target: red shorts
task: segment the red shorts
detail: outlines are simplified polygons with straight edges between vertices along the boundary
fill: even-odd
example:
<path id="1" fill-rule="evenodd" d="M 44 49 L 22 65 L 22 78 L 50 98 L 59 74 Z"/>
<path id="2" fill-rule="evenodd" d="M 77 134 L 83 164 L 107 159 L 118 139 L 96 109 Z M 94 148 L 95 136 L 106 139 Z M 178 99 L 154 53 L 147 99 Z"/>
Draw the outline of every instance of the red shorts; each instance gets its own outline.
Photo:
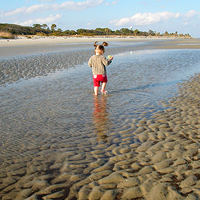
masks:
<path id="1" fill-rule="evenodd" d="M 95 87 L 100 87 L 100 82 L 107 82 L 107 75 L 106 74 L 100 75 L 102 74 L 98 75 L 93 75 L 94 88 Z"/>

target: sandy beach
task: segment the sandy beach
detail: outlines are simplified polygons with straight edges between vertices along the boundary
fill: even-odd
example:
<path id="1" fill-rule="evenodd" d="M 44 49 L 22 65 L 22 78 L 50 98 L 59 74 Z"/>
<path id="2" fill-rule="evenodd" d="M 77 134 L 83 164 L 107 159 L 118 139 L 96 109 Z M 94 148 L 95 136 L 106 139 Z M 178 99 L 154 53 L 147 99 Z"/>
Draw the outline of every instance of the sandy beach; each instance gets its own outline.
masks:
<path id="1" fill-rule="evenodd" d="M 150 48 L 169 49 L 200 49 L 200 39 L 190 39 L 168 38 L 159 38 L 145 37 L 147 38 L 141 37 L 38 37 L 36 36 L 29 39 L 25 37 L 20 37 L 17 39 L 12 39 L 8 40 L 4 39 L 0 40 L 0 58 L 13 56 L 39 54 L 39 53 L 58 52 L 69 50 L 82 49 L 87 49 L 91 48 L 96 40 L 100 43 L 105 41 L 113 43 L 111 46 L 115 46 L 115 42 L 121 42 L 128 47 L 131 44 L 136 44 L 154 42 L 158 44 L 150 47 Z"/>
<path id="2" fill-rule="evenodd" d="M 108 42 L 112 41 L 123 42 L 136 42 L 147 41 L 154 40 L 152 41 L 158 40 L 162 41 L 163 40 L 175 42 L 176 44 L 183 45 L 200 45 L 200 39 L 190 38 L 183 38 L 163 37 L 144 37 L 124 36 L 120 36 L 116 37 L 108 36 L 100 37 L 102 36 L 88 37 L 60 37 L 56 37 L 52 36 L 47 37 L 33 36 L 31 38 L 23 37 L 22 36 L 15 39 L 1 39 L 0 42 L 0 47 L 19 46 L 35 45 L 52 44 L 74 43 L 92 43 L 96 41 L 101 42 L 107 41 Z"/>
<path id="3" fill-rule="evenodd" d="M 30 38 L 24 37 L 20 37 L 16 39 L 8 39 L 10 40 L 4 39 L 0 40 L 0 47 L 16 46 L 33 45 L 50 44 L 54 44 L 73 43 L 93 43 L 96 41 L 102 42 L 105 41 L 118 41 L 131 42 L 129 41 L 137 42 L 141 41 L 155 39 L 153 38 L 135 37 L 97 37 L 99 36 L 95 37 L 40 37 L 34 36 Z M 162 41 L 162 38 L 155 38 L 157 39 L 161 39 Z"/>
<path id="4" fill-rule="evenodd" d="M 83 180 L 81 178 L 70 176 L 69 179 L 81 179 L 75 181 L 70 191 L 68 199 L 75 197 L 79 199 L 121 199 L 125 200 L 130 199 L 166 200 L 183 199 L 200 199 L 199 189 L 200 185 L 200 156 L 199 149 L 200 145 L 199 126 L 199 115 L 200 111 L 199 106 L 199 74 L 192 79 L 180 85 L 179 96 L 168 101 L 164 105 L 172 107 L 160 112 L 158 112 L 149 119 L 134 120 L 130 123 L 132 131 L 129 135 L 126 130 L 119 132 L 127 139 L 132 133 L 140 142 L 133 144 L 116 146 L 114 145 L 99 152 L 95 150 L 99 158 L 101 154 L 112 154 L 108 162 L 101 164 L 101 159 L 90 165 L 91 175 Z M 71 168 L 70 163 L 67 168 Z"/>
<path id="5" fill-rule="evenodd" d="M 0 40 L 0 56 L 2 60 L 1 71 L 7 75 L 1 77 L 1 84 L 5 86 L 1 88 L 1 94 L 8 95 L 7 99 L 2 99 L 0 109 L 7 116 L 0 121 L 5 132 L 1 133 L 0 153 L 0 200 L 76 200 L 165 200 L 196 200 L 200 199 L 200 108 L 199 104 L 200 74 L 195 74 L 188 79 L 179 83 L 177 93 L 171 97 L 160 102 L 161 107 L 144 105 L 148 110 L 137 111 L 129 111 L 130 115 L 126 116 L 126 110 L 122 110 L 123 114 L 117 117 L 118 127 L 110 126 L 109 110 L 112 111 L 112 106 L 108 107 L 112 100 L 121 101 L 119 110 L 134 100 L 137 108 L 136 95 L 132 94 L 134 99 L 119 99 L 123 94 L 120 89 L 114 91 L 110 96 L 94 99 L 90 91 L 81 98 L 82 91 L 75 90 L 79 98 L 73 99 L 74 92 L 67 88 L 68 83 L 61 85 L 62 76 L 70 82 L 74 79 L 81 79 L 74 71 L 66 75 L 71 66 L 80 65 L 85 62 L 84 57 L 89 55 L 90 51 L 79 57 L 73 58 L 73 52 L 60 54 L 56 53 L 51 67 L 43 69 L 49 62 L 50 56 L 28 58 L 26 63 L 26 57 L 21 61 L 16 59 L 12 60 L 12 56 L 19 56 L 39 53 L 60 52 L 83 48 L 91 50 L 93 42 L 110 41 L 112 45 L 108 52 L 113 54 L 129 51 L 133 48 L 130 44 L 143 44 L 134 47 L 136 51 L 170 49 L 167 53 L 175 49 L 200 49 L 200 40 L 196 39 L 114 38 L 50 38 L 24 39 L 13 40 Z M 90 129 L 90 123 L 85 131 L 80 116 L 89 109 L 89 103 L 83 108 L 81 107 L 86 101 L 90 102 L 90 98 L 94 101 L 93 122 L 94 129 Z M 58 82 L 59 76 L 51 76 L 49 80 L 56 79 L 56 84 L 49 84 L 47 73 L 56 72 L 58 64 L 65 66 L 66 60 L 70 61 Z M 34 81 L 21 86 L 14 83 L 23 78 Z M 69 107 L 70 100 L 76 103 L 78 112 L 74 114 Z M 143 87 L 139 87 L 138 95 L 145 95 L 154 99 L 148 92 L 144 93 Z M 46 82 L 38 82 L 34 77 L 47 76 Z M 128 92 L 123 97 L 134 93 L 137 89 L 126 88 Z M 31 63 L 37 65 L 35 69 L 26 70 Z M 123 46 L 115 48 L 115 42 L 123 42 Z M 190 64 L 197 60 L 198 55 L 197 51 Z M 54 118 L 61 118 L 61 126 Z M 169 61 L 175 60 L 176 51 Z M 143 58 L 136 56 L 134 63 Z M 86 68 L 80 68 L 80 74 L 84 72 Z M 151 61 L 153 65 L 156 60 L 156 56 Z M 19 98 L 11 96 L 15 92 Z M 38 110 L 33 115 L 31 109 Z M 78 121 L 65 121 L 71 118 Z M 57 91 L 58 98 L 52 91 Z M 17 107 L 18 115 L 13 109 Z M 61 91 L 61 86 L 67 89 Z M 145 59 L 149 58 L 151 54 L 148 54 Z M 13 103 L 10 111 L 6 112 Z M 117 71 L 113 74 L 117 78 Z M 34 96 L 38 96 L 34 102 Z M 45 92 L 43 96 L 38 95 Z M 11 69 L 6 69 L 6 65 Z M 147 112 L 152 114 L 147 116 Z M 10 66 L 14 66 L 13 70 Z M 78 88 L 82 87 L 78 84 Z"/>

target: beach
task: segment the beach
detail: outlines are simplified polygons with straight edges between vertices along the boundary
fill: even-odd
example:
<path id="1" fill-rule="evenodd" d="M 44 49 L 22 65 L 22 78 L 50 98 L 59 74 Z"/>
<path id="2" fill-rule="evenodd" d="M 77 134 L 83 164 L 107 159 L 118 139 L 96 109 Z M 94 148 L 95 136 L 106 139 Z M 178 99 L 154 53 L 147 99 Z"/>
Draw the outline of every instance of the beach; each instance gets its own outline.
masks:
<path id="1" fill-rule="evenodd" d="M 30 37 L 30 38 L 21 36 L 16 39 L 4 39 L 0 40 L 0 47 L 17 46 L 35 45 L 44 44 L 54 44 L 73 43 L 88 43 L 86 42 L 92 43 L 96 41 L 102 42 L 106 41 L 110 42 L 111 41 L 113 41 L 137 42 L 144 41 L 153 39 L 162 40 L 164 39 L 162 38 L 144 37 L 126 37 L 121 36 L 117 37 L 107 36 L 102 37 L 100 36 L 89 37 L 83 36 L 75 37 L 60 37 L 52 36 L 47 37 L 35 36 Z M 171 38 L 164 38 L 165 39 L 169 39 Z M 175 38 L 173 38 L 170 39 L 174 39 Z"/>
<path id="2" fill-rule="evenodd" d="M 59 51 L 87 48 L 91 48 L 95 41 L 97 41 L 100 43 L 105 41 L 110 42 L 122 42 L 127 45 L 144 43 L 152 41 L 159 43 L 158 48 L 169 49 L 196 49 L 200 48 L 200 39 L 185 39 L 169 38 L 137 37 L 38 37 L 36 36 L 31 38 L 23 37 L 18 37 L 20 39 L 0 40 L 0 52 L 1 50 L 0 58 L 3 57 L 19 55 L 31 55 L 37 53 L 45 53 Z M 151 46 L 151 48 L 156 48 L 156 46 L 154 47 Z"/>
<path id="3" fill-rule="evenodd" d="M 200 199 L 200 124 L 199 92 L 200 88 L 200 39 L 156 38 L 133 38 L 129 37 L 101 38 L 45 38 L 6 40 L 0 40 L 0 109 L 1 113 L 0 122 L 2 127 L 0 133 L 0 200 L 39 200 L 43 199 L 68 200 L 115 200 L 119 199 L 126 200 L 138 199 L 149 200 Z M 108 78 L 108 95 L 93 96 L 93 90 L 91 69 L 87 65 L 87 61 L 94 52 L 93 43 L 96 41 L 100 42 L 107 41 L 109 45 L 104 56 L 111 54 L 114 58 L 111 66 L 107 68 Z"/>

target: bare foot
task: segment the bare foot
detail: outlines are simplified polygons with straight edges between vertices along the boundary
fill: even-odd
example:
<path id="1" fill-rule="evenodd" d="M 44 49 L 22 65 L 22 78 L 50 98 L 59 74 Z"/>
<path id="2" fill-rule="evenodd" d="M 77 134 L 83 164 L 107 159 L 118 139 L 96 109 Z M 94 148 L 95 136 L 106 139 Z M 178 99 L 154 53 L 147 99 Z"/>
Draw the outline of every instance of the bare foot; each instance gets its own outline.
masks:
<path id="1" fill-rule="evenodd" d="M 104 90 L 105 91 L 101 91 L 102 94 L 108 94 L 108 92 Z"/>

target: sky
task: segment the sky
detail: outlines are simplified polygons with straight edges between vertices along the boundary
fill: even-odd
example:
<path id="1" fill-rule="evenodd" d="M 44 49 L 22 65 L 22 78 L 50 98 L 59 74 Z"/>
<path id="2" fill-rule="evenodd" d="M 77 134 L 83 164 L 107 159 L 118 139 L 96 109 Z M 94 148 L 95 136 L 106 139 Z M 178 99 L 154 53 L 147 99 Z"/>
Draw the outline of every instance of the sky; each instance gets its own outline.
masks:
<path id="1" fill-rule="evenodd" d="M 175 33 L 176 31 L 180 34 L 189 34 L 193 37 L 200 38 L 200 0 L 72 0 L 68 1 L 64 0 L 0 0 L 0 23 L 16 24 L 26 26 L 33 26 L 33 24 L 47 24 L 50 28 L 52 24 L 56 24 L 56 28 L 59 28 L 63 30 L 92 29 L 101 28 L 108 28 L 112 30 L 119 30 L 122 28 L 126 28 L 134 30 L 137 29 L 140 31 L 147 31 L 151 30 L 162 33 L 168 32 L 169 33 Z"/>

